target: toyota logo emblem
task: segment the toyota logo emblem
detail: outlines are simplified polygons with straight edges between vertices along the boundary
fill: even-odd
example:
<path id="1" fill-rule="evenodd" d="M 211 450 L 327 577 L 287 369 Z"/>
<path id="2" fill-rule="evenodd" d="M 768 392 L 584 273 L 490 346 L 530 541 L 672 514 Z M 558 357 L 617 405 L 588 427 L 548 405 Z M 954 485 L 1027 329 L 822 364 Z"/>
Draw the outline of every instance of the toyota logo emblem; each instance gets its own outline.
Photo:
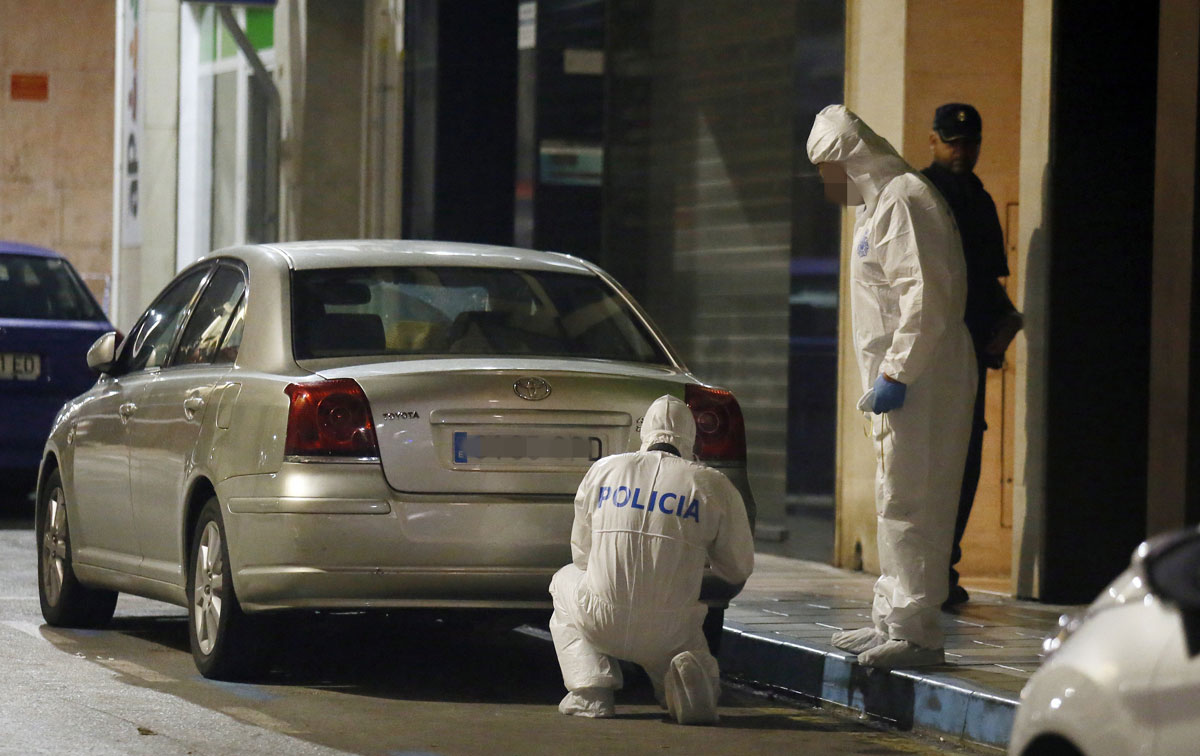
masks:
<path id="1" fill-rule="evenodd" d="M 543 400 L 551 394 L 551 387 L 549 383 L 542 378 L 534 377 L 525 377 L 517 380 L 514 385 L 514 391 L 516 395 L 523 399 L 533 401 Z"/>

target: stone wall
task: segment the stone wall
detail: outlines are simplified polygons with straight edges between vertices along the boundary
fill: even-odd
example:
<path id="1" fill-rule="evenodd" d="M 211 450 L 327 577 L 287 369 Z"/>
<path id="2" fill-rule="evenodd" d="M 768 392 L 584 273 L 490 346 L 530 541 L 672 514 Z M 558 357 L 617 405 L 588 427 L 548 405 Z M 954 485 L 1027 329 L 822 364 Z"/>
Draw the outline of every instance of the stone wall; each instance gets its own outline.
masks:
<path id="1" fill-rule="evenodd" d="M 0 238 L 51 247 L 65 255 L 85 277 L 103 303 L 111 268 L 114 47 L 115 6 L 113 0 L 40 0 L 36 3 L 0 0 L 0 145 Z M 13 74 L 46 77 L 46 99 L 13 99 Z"/>

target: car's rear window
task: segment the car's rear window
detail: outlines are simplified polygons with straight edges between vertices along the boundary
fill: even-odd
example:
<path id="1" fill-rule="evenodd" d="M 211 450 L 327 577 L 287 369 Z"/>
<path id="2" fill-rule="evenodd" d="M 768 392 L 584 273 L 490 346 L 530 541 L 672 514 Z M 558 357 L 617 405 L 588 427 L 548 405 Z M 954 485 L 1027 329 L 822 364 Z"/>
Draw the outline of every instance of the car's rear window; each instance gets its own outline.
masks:
<path id="1" fill-rule="evenodd" d="M 0 255 L 0 317 L 63 320 L 103 320 L 105 316 L 70 266 L 61 259 L 28 255 Z"/>
<path id="2" fill-rule="evenodd" d="M 594 275 L 525 270 L 457 267 L 373 267 L 295 271 L 293 278 L 293 346 L 297 359 L 379 355 L 482 355 L 580 357 L 660 364 L 670 363 L 642 322 L 610 285 Z"/>

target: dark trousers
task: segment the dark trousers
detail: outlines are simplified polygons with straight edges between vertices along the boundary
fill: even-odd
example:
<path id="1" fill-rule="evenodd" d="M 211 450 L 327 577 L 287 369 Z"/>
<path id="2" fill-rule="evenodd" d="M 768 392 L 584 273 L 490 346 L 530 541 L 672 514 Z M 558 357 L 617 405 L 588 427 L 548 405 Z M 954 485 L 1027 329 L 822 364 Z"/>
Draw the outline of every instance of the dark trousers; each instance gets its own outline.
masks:
<path id="1" fill-rule="evenodd" d="M 985 400 L 987 369 L 982 362 L 978 362 L 979 377 L 971 430 L 958 508 L 949 571 L 949 584 L 952 588 L 958 584 L 959 576 L 955 566 L 962 558 L 961 540 L 966 528 L 976 493 L 981 472 L 983 438 L 987 425 L 985 419 Z"/>

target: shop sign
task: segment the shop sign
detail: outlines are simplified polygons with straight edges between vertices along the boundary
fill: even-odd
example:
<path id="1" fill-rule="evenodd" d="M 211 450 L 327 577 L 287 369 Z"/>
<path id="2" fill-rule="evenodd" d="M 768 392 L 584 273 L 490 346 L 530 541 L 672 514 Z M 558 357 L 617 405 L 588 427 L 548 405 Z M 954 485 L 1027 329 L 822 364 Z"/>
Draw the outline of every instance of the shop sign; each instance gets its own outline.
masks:
<path id="1" fill-rule="evenodd" d="M 120 49 L 121 71 L 117 72 L 120 86 L 121 130 L 119 169 L 121 222 L 120 227 L 120 245 L 124 247 L 141 246 L 142 238 L 139 210 L 139 151 L 142 145 L 143 126 L 145 115 L 144 55 L 141 48 L 145 3 L 138 0 L 120 0 L 122 16 L 122 45 Z"/>
<path id="2" fill-rule="evenodd" d="M 536 48 L 537 16 L 537 7 L 536 2 L 529 1 L 518 4 L 518 50 L 527 50 Z"/>
<path id="3" fill-rule="evenodd" d="M 47 101 L 49 91 L 48 74 L 34 73 L 12 73 L 10 79 L 10 96 L 11 100 L 40 101 Z"/>
<path id="4" fill-rule="evenodd" d="M 603 177 L 603 147 L 598 144 L 545 140 L 539 146 L 539 179 L 542 184 L 585 186 L 601 186 Z"/>

